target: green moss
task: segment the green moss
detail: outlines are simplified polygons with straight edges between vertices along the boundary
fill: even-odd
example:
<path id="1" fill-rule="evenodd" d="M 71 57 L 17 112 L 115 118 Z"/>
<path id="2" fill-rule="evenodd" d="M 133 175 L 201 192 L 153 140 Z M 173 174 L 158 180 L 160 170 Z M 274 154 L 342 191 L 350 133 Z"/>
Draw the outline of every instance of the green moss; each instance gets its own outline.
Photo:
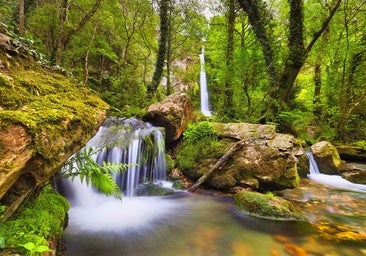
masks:
<path id="1" fill-rule="evenodd" d="M 209 170 L 209 166 L 213 163 L 208 159 L 217 159 L 221 157 L 227 150 L 227 146 L 216 139 L 212 139 L 208 137 L 204 137 L 199 140 L 195 140 L 194 142 L 186 140 L 183 142 L 179 150 L 179 154 L 177 156 L 177 166 L 183 170 L 184 174 L 193 179 L 196 179 L 203 175 L 205 171 Z"/>
<path id="2" fill-rule="evenodd" d="M 84 133 L 75 135 L 79 137 L 89 133 L 94 129 L 96 112 L 108 110 L 108 105 L 92 93 L 85 87 L 55 72 L 45 70 L 35 64 L 29 64 L 31 69 L 24 69 L 26 60 L 22 60 L 22 65 L 18 67 L 13 66 L 10 73 L 0 73 L 0 96 L 1 106 L 3 109 L 0 113 L 0 121 L 2 128 L 10 124 L 20 124 L 27 128 L 27 132 L 33 137 L 33 141 L 37 152 L 47 159 L 53 156 L 59 156 L 67 145 L 63 145 L 63 136 L 76 128 L 80 129 Z M 50 148 L 50 143 L 54 143 L 59 146 Z"/>
<path id="3" fill-rule="evenodd" d="M 69 208 L 69 204 L 67 200 L 56 192 L 49 186 L 43 188 L 39 195 L 35 200 L 31 200 L 10 219 L 0 225 L 0 238 L 3 242 L 1 250 L 10 250 L 14 253 L 18 253 L 24 255 L 26 251 L 21 245 L 28 243 L 32 243 L 38 246 L 48 246 L 46 239 L 61 235 L 63 231 L 65 217 Z"/>
<path id="4" fill-rule="evenodd" d="M 295 209 L 291 202 L 279 197 L 275 196 L 273 193 L 263 194 L 255 192 L 241 191 L 234 197 L 235 203 L 238 209 L 244 213 L 250 215 L 263 218 L 277 220 L 286 220 L 307 221 L 305 217 L 299 212 Z"/>

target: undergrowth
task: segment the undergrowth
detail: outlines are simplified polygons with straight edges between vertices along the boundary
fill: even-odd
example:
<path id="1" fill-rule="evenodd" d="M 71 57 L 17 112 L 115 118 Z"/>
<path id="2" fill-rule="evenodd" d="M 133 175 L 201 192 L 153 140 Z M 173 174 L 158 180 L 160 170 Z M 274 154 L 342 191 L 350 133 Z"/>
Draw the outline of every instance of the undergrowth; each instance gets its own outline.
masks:
<path id="1" fill-rule="evenodd" d="M 28 202 L 15 214 L 8 220 L 0 225 L 0 255 L 2 255 L 2 251 L 11 251 L 10 254 L 31 255 L 39 255 L 43 252 L 51 251 L 48 244 L 47 240 L 53 237 L 60 236 L 63 231 L 63 227 L 66 214 L 69 208 L 69 204 L 66 199 L 53 190 L 51 186 L 45 186 L 42 190 L 37 198 Z"/>

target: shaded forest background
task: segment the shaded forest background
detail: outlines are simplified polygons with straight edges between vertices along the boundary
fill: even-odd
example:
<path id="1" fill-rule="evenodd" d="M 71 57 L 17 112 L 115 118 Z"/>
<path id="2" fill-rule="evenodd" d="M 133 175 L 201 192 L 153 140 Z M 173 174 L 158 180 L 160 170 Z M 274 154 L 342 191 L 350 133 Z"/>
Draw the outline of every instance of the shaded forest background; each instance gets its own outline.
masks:
<path id="1" fill-rule="evenodd" d="M 0 0 L 0 12 L 1 32 L 12 36 L 14 43 L 25 49 L 43 64 L 51 65 L 56 69 L 76 79 L 97 93 L 112 106 L 112 115 L 139 115 L 146 106 L 176 91 L 185 91 L 192 97 L 195 108 L 199 109 L 199 88 L 198 81 L 200 68 L 198 55 L 204 45 L 211 109 L 214 113 L 210 120 L 229 122 L 275 123 L 281 132 L 290 132 L 310 142 L 322 139 L 345 142 L 355 142 L 366 147 L 366 2 L 362 0 L 291 0 L 287 1 L 241 0 L 202 1 L 188 0 L 15 0 Z M 197 113 L 197 120 L 206 118 Z"/>

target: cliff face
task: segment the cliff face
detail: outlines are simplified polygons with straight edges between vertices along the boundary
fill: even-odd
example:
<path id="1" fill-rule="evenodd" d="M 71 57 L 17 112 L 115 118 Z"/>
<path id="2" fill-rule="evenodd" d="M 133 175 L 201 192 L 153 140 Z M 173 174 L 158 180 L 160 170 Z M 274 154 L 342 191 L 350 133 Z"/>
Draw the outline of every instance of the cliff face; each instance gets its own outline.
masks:
<path id="1" fill-rule="evenodd" d="M 21 202 L 34 188 L 50 179 L 70 156 L 87 142 L 95 133 L 104 120 L 109 106 L 85 87 L 65 77 L 57 71 L 39 64 L 21 49 L 13 46 L 9 37 L 0 33 L 0 205 L 6 205 L 9 214 L 16 209 Z"/>

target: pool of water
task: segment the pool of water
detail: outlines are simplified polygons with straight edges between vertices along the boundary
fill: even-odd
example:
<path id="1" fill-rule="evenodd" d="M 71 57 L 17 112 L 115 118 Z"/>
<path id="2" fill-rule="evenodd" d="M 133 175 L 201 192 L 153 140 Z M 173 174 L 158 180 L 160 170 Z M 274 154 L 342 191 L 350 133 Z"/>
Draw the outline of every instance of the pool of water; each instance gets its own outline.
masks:
<path id="1" fill-rule="evenodd" d="M 140 256 L 179 256 L 192 255 L 196 256 L 205 255 L 215 256 L 228 255 L 269 255 L 273 256 L 290 255 L 347 255 L 351 256 L 366 255 L 366 245 L 358 242 L 349 242 L 337 241 L 323 235 L 312 224 L 265 220 L 244 215 L 236 210 L 230 197 L 222 195 L 218 196 L 210 194 L 194 194 L 182 192 L 178 192 L 173 195 L 161 197 L 140 197 L 124 198 L 121 202 L 115 199 L 105 198 L 83 206 L 73 205 L 69 213 L 69 225 L 64 233 L 63 240 L 65 255 L 76 256 L 82 255 L 95 256 L 111 255 Z M 366 194 L 362 193 L 334 190 L 322 185 L 306 180 L 298 188 L 281 192 L 283 196 L 294 201 L 299 209 L 314 223 L 325 223 L 329 225 L 347 226 L 361 234 L 366 233 L 366 208 L 365 204 Z"/>

